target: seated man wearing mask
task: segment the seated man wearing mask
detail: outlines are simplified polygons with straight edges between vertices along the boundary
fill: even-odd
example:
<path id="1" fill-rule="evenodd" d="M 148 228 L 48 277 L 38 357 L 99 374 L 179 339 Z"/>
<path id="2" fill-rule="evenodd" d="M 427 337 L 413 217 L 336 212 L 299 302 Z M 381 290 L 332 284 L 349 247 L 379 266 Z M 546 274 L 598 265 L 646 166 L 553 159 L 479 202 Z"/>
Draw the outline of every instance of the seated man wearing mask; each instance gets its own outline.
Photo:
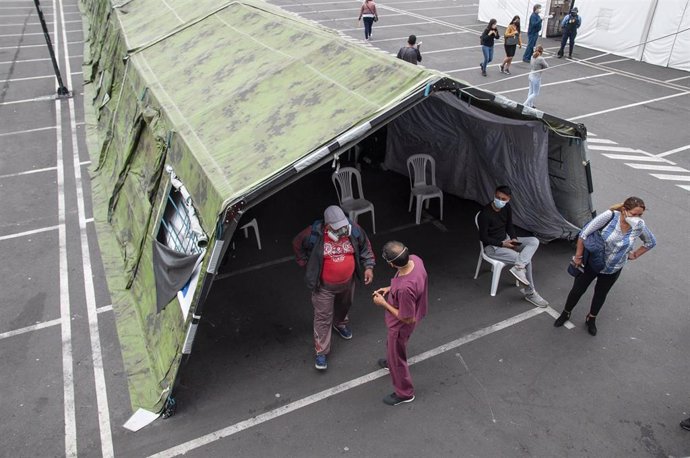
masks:
<path id="1" fill-rule="evenodd" d="M 327 356 L 330 351 L 332 330 L 336 331 L 342 338 L 348 340 L 352 338 L 352 332 L 348 324 L 349 320 L 348 313 L 353 301 L 355 282 L 355 275 L 367 285 L 372 282 L 375 260 L 369 239 L 363 229 L 355 223 L 351 223 L 340 207 L 333 205 L 324 210 L 324 220 L 318 220 L 298 234 L 293 241 L 293 248 L 298 266 L 306 267 L 305 278 L 308 288 L 312 291 L 311 298 L 314 309 L 314 322 L 313 327 L 316 356 L 315 367 L 319 370 L 327 370 Z"/>
<path id="2" fill-rule="evenodd" d="M 535 289 L 532 274 L 532 258 L 540 245 L 536 237 L 517 237 L 512 220 L 512 210 L 510 203 L 512 191 L 508 186 L 502 185 L 496 188 L 493 201 L 485 206 L 479 214 L 478 221 L 480 239 L 484 245 L 485 253 L 492 258 L 512 265 L 509 271 L 524 287 L 525 299 L 538 307 L 548 307 L 548 302 L 541 297 Z"/>

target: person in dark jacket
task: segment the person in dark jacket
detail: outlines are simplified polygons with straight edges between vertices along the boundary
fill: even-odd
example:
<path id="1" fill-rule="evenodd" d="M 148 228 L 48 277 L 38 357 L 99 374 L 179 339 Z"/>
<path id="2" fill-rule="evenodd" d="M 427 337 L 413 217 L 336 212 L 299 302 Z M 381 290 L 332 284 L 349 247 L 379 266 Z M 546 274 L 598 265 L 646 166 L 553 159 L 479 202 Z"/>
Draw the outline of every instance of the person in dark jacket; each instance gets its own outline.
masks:
<path id="1" fill-rule="evenodd" d="M 306 268 L 305 281 L 312 294 L 312 304 L 314 308 L 314 340 L 316 356 L 315 367 L 319 370 L 327 370 L 327 356 L 330 351 L 332 330 L 336 331 L 342 338 L 348 340 L 352 338 L 348 314 L 353 299 L 355 286 L 355 276 L 368 285 L 373 281 L 373 271 L 375 259 L 369 239 L 362 228 L 348 219 L 339 206 L 329 206 L 324 213 L 324 219 L 316 221 L 298 234 L 292 242 L 297 264 Z"/>
<path id="2" fill-rule="evenodd" d="M 480 65 L 483 76 L 487 76 L 487 66 L 493 60 L 494 42 L 496 39 L 500 39 L 500 35 L 498 31 L 496 19 L 491 19 L 482 34 L 480 38 L 484 60 Z"/>
<path id="3" fill-rule="evenodd" d="M 402 47 L 397 54 L 397 58 L 403 60 L 412 64 L 417 65 L 417 63 L 422 61 L 422 58 L 419 47 L 420 49 L 421 42 L 417 43 L 417 38 L 414 34 L 409 36 L 406 46 Z"/>
<path id="4" fill-rule="evenodd" d="M 529 63 L 533 54 L 542 26 L 541 9 L 542 8 L 540 4 L 536 4 L 533 8 L 533 12 L 530 17 L 527 34 L 528 38 L 528 42 L 523 55 L 523 62 Z"/>
<path id="5" fill-rule="evenodd" d="M 562 28 L 562 38 L 560 48 L 558 52 L 558 58 L 562 58 L 564 54 L 564 48 L 569 39 L 569 53 L 568 57 L 572 59 L 573 48 L 574 50 L 575 38 L 578 30 L 581 24 L 581 18 L 578 14 L 578 8 L 576 7 L 571 10 L 570 14 L 566 15 L 561 24 Z"/>

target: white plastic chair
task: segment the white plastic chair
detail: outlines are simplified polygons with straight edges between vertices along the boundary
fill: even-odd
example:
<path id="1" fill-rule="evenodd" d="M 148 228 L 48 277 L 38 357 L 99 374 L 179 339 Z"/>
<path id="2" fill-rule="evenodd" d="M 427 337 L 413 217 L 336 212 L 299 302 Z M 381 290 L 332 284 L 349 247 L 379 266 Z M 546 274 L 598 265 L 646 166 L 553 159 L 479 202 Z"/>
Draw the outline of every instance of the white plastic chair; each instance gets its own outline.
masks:
<path id="1" fill-rule="evenodd" d="M 256 238 L 258 249 L 261 250 L 262 248 L 260 237 L 257 220 L 254 218 L 249 222 L 238 229 L 243 230 L 245 239 L 249 237 L 248 229 L 252 228 L 254 232 Z M 235 249 L 235 242 L 232 243 L 232 248 Z"/>
<path id="2" fill-rule="evenodd" d="M 421 218 L 422 205 L 426 202 L 426 208 L 429 209 L 429 200 L 435 198 L 440 198 L 440 219 L 443 220 L 443 193 L 441 189 L 436 186 L 435 173 L 435 162 L 434 158 L 426 154 L 416 154 L 409 157 L 407 161 L 407 166 L 410 179 L 411 190 L 408 211 L 412 210 L 413 199 L 416 198 L 416 224 L 420 224 Z M 431 179 L 431 183 L 427 184 L 427 164 L 430 164 Z"/>
<path id="3" fill-rule="evenodd" d="M 492 278 L 490 294 L 491 296 L 495 296 L 496 294 L 501 272 L 506 265 L 504 262 L 492 258 L 485 254 L 483 242 L 480 239 L 479 243 L 480 247 L 480 252 L 475 273 L 474 279 L 477 279 L 480 270 L 482 259 L 492 265 Z M 481 212 L 478 212 L 475 216 L 475 225 L 479 230 L 478 221 L 478 217 Z"/>
<path id="4" fill-rule="evenodd" d="M 372 218 L 372 233 L 375 234 L 375 220 L 374 205 L 369 201 L 364 198 L 360 173 L 356 168 L 350 167 L 345 167 L 340 169 L 332 174 L 332 181 L 336 190 L 341 207 L 343 210 L 353 222 L 357 222 L 357 217 L 361 214 L 371 212 Z M 358 194 L 358 198 L 354 197 L 353 177 L 357 188 Z"/>

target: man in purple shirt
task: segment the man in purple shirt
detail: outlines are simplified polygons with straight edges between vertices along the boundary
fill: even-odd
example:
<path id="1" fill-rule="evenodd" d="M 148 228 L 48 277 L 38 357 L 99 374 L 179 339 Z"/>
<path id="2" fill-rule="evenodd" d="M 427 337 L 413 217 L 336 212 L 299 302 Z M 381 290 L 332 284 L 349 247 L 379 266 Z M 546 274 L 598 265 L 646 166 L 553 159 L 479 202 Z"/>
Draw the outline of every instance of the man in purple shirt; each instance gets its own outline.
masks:
<path id="1" fill-rule="evenodd" d="M 380 366 L 389 369 L 395 391 L 383 399 L 384 403 L 392 406 L 413 401 L 415 399 L 414 390 L 407 360 L 406 345 L 418 322 L 426 316 L 428 307 L 428 287 L 427 274 L 423 262 L 418 256 L 410 254 L 408 248 L 400 242 L 390 241 L 383 246 L 383 258 L 396 272 L 389 287 L 381 288 L 373 292 L 373 300 L 374 304 L 384 308 L 386 325 L 388 329 L 387 338 L 387 358 L 378 361 Z"/>

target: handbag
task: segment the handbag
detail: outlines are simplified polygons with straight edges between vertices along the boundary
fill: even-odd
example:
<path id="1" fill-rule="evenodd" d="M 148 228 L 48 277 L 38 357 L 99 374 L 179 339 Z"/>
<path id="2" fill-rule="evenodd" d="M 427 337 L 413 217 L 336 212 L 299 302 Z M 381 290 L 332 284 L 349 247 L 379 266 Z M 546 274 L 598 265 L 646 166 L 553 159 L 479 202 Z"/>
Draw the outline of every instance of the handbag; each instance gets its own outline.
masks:
<path id="1" fill-rule="evenodd" d="M 377 15 L 375 15 L 373 19 L 374 22 L 378 22 L 378 18 L 379 19 Z"/>
<path id="2" fill-rule="evenodd" d="M 505 40 L 505 45 L 509 46 L 513 46 L 518 44 L 519 40 L 518 41 L 518 36 L 516 33 L 515 35 L 508 37 Z"/>
<path id="3" fill-rule="evenodd" d="M 576 277 L 577 277 L 583 273 L 584 273 L 584 269 L 581 267 L 577 267 L 570 262 L 568 264 L 567 271 L 571 276 Z"/>
<path id="4" fill-rule="evenodd" d="M 612 221 L 614 214 L 612 214 L 611 218 L 602 229 L 592 232 L 584 241 L 584 247 L 588 254 L 586 263 L 594 272 L 598 273 L 605 269 L 606 263 L 605 242 L 600 232 L 607 227 Z"/>

